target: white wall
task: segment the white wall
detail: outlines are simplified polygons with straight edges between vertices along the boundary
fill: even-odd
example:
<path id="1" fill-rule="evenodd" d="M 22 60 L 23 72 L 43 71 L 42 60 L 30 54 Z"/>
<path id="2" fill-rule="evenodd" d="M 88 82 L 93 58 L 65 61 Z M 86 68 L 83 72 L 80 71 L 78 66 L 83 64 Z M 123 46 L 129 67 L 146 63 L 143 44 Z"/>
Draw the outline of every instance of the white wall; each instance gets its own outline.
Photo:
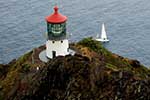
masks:
<path id="1" fill-rule="evenodd" d="M 62 39 L 62 44 L 61 41 L 54 41 L 54 44 L 52 40 L 50 40 L 46 41 L 46 53 L 47 57 L 52 58 L 52 51 L 56 51 L 56 56 L 60 56 L 58 55 L 64 56 L 70 53 L 68 52 L 69 44 L 69 43 L 67 39 L 63 40 Z"/>

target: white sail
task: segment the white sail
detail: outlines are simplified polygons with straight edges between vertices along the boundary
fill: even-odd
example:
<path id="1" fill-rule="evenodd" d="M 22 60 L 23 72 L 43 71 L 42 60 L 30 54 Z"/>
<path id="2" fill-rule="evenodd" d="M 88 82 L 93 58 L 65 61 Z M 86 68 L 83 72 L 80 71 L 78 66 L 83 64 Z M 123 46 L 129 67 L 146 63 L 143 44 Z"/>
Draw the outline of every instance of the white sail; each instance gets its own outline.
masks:
<path id="1" fill-rule="evenodd" d="M 105 39 L 103 40 L 107 39 L 107 37 L 105 27 L 103 22 L 102 26 L 101 35 L 101 39 Z"/>

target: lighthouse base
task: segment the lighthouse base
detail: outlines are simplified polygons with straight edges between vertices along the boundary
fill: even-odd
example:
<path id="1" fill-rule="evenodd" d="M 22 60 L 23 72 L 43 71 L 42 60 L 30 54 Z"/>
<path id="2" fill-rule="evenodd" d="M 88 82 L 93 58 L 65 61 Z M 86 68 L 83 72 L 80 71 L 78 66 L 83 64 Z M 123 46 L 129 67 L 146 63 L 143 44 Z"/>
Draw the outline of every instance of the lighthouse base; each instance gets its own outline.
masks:
<path id="1" fill-rule="evenodd" d="M 58 40 L 60 41 L 50 40 L 46 41 L 46 55 L 47 57 L 52 59 L 53 58 L 57 56 L 64 56 L 69 54 L 69 43 L 67 39 L 63 40 Z"/>

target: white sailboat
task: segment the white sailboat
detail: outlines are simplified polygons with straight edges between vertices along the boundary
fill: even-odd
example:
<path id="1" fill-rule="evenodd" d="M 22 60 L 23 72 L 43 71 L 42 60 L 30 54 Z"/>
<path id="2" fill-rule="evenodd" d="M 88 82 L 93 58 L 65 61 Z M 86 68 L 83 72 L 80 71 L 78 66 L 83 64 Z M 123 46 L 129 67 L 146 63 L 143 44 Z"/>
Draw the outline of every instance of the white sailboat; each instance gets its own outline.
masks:
<path id="1" fill-rule="evenodd" d="M 97 41 L 104 42 L 109 42 L 109 39 L 107 37 L 105 27 L 104 23 L 102 24 L 101 37 L 99 37 L 99 34 L 97 34 L 96 39 Z"/>

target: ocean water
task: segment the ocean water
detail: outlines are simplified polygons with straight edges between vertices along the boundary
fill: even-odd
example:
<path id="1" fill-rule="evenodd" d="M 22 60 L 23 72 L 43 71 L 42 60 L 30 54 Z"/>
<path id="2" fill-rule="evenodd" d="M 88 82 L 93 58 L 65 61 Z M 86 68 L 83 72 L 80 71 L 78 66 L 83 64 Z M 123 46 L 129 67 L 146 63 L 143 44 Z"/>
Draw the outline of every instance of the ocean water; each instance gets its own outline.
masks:
<path id="1" fill-rule="evenodd" d="M 91 36 L 95 37 L 97 33 L 100 33 L 101 29 L 101 24 L 104 22 L 107 30 L 107 34 L 110 40 L 111 41 L 104 46 L 114 53 L 130 58 L 139 60 L 143 64 L 149 67 L 150 65 L 150 0 L 0 0 L 0 63 L 7 63 L 13 59 L 18 57 L 29 51 L 33 48 L 35 48 L 45 43 L 46 39 L 45 39 L 44 35 L 46 31 L 46 27 L 45 16 L 46 16 L 53 12 L 53 6 L 56 4 L 60 7 L 60 12 L 69 17 L 67 27 L 68 33 L 71 33 L 73 35 L 68 39 L 71 41 L 78 41 L 85 37 Z"/>

